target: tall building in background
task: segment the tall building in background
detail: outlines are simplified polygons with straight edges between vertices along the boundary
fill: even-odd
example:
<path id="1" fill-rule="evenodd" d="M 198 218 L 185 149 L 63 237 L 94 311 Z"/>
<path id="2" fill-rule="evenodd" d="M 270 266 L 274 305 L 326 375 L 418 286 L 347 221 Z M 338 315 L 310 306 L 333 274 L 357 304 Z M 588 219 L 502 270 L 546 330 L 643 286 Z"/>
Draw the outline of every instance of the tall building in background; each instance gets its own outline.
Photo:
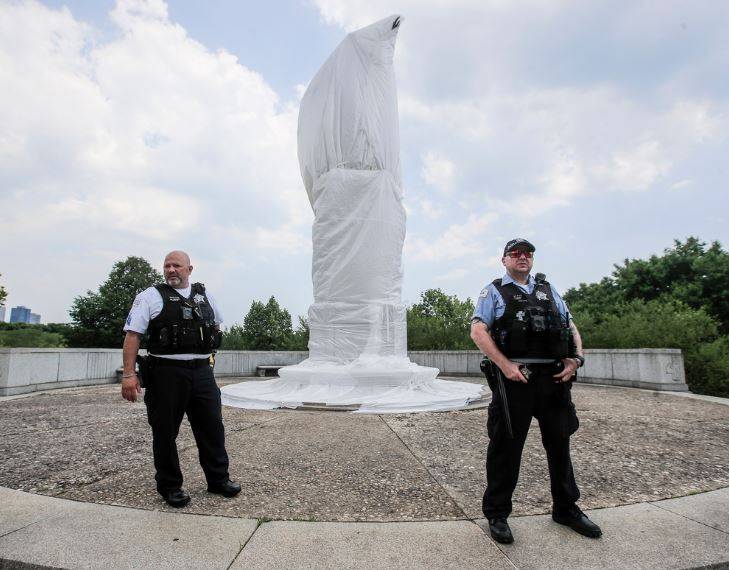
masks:
<path id="1" fill-rule="evenodd" d="M 41 315 L 40 314 L 30 313 L 29 321 L 29 324 L 40 324 L 41 319 Z"/>
<path id="2" fill-rule="evenodd" d="M 5 313 L 6 311 L 5 306 L 0 304 L 0 322 L 4 322 L 5 320 Z"/>
<path id="3" fill-rule="evenodd" d="M 10 322 L 13 323 L 29 323 L 30 321 L 31 309 L 23 306 L 16 306 L 11 309 Z"/>

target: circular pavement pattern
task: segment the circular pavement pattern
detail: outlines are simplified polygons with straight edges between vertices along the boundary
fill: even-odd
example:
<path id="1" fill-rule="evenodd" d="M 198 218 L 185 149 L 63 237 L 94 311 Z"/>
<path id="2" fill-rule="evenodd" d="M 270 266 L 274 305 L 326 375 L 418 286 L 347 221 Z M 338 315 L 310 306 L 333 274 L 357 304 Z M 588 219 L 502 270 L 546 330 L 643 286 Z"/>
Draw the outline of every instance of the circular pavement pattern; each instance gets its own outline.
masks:
<path id="1" fill-rule="evenodd" d="M 232 478 L 243 485 L 242 493 L 231 500 L 207 493 L 190 428 L 185 420 L 178 441 L 186 488 L 194 500 L 182 511 L 236 517 L 323 521 L 390 521 L 443 520 L 481 517 L 481 497 L 485 484 L 486 410 L 390 415 L 362 415 L 338 412 L 283 411 L 249 411 L 227 407 L 223 410 Z M 729 486 L 729 406 L 662 393 L 577 384 L 572 393 L 582 425 L 572 440 L 573 459 L 583 508 L 598 508 L 686 495 Z M 155 492 L 151 451 L 151 436 L 143 404 L 122 401 L 118 384 L 58 391 L 0 400 L 0 486 L 75 500 L 157 510 L 171 510 Z M 534 421 L 525 447 L 519 484 L 514 497 L 514 516 L 550 512 L 549 479 L 538 429 Z"/>

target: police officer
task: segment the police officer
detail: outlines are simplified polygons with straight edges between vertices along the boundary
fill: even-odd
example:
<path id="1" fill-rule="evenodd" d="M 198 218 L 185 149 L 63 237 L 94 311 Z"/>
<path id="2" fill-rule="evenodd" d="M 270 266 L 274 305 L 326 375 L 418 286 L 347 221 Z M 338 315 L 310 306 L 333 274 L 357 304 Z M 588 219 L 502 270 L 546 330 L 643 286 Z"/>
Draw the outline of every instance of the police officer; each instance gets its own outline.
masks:
<path id="1" fill-rule="evenodd" d="M 601 537 L 601 530 L 575 505 L 580 495 L 574 476 L 569 448 L 569 437 L 579 426 L 570 392 L 576 369 L 584 364 L 580 335 L 563 300 L 541 274 L 531 275 L 535 247 L 525 239 L 518 238 L 510 241 L 505 246 L 502 259 L 507 274 L 493 282 L 481 291 L 472 319 L 471 338 L 492 363 L 489 381 L 494 396 L 488 411 L 487 487 L 483 499 L 483 513 L 488 520 L 491 536 L 500 543 L 512 543 L 513 537 L 507 519 L 512 509 L 512 496 L 517 482 L 523 446 L 533 417 L 538 421 L 547 456 L 551 485 L 553 520 L 589 537 Z"/>
<path id="2" fill-rule="evenodd" d="M 174 507 L 185 507 L 191 498 L 182 488 L 182 475 L 179 464 L 176 439 L 183 416 L 187 414 L 199 452 L 199 457 L 207 482 L 209 492 L 232 498 L 241 491 L 240 485 L 230 481 L 222 418 L 220 391 L 216 384 L 209 358 L 219 344 L 221 316 L 213 299 L 201 283 L 190 284 L 189 278 L 193 269 L 188 255 L 182 251 L 172 251 L 164 260 L 164 283 L 147 289 L 137 295 L 125 324 L 126 335 L 123 347 L 123 363 L 122 396 L 133 403 L 141 392 L 139 380 L 135 371 L 135 363 L 142 335 L 146 333 L 150 364 L 149 374 L 144 377 L 145 387 L 144 399 L 153 435 L 153 452 L 158 492 L 168 504 Z"/>

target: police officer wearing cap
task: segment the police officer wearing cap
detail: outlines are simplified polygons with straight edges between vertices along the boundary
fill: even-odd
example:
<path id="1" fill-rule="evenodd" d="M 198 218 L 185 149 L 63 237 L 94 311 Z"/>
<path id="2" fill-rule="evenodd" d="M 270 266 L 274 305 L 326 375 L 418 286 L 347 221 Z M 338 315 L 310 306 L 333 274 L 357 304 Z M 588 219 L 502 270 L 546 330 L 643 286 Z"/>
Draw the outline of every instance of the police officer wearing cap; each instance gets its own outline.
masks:
<path id="1" fill-rule="evenodd" d="M 166 502 L 173 507 L 185 507 L 191 498 L 183 489 L 176 440 L 183 416 L 187 414 L 199 452 L 199 459 L 206 478 L 209 492 L 233 498 L 242 488 L 230 480 L 222 419 L 221 399 L 210 362 L 212 353 L 219 346 L 221 317 L 214 300 L 200 283 L 189 284 L 189 276 L 193 269 L 188 255 L 182 251 L 172 251 L 164 260 L 165 283 L 151 287 L 137 295 L 124 327 L 126 334 L 123 347 L 123 362 L 122 397 L 134 403 L 141 392 L 135 364 L 142 336 L 146 334 L 150 362 L 144 378 L 145 387 L 144 400 L 153 435 L 153 450 L 157 490 Z"/>
<path id="2" fill-rule="evenodd" d="M 538 422 L 547 456 L 551 485 L 553 520 L 591 538 L 601 537 L 601 530 L 575 505 L 580 495 L 574 476 L 569 447 L 569 437 L 579 426 L 571 395 L 571 385 L 578 367 L 584 364 L 580 335 L 563 300 L 542 274 L 531 275 L 535 247 L 525 239 L 518 238 L 507 242 L 501 259 L 507 274 L 494 281 L 481 291 L 472 319 L 471 338 L 491 362 L 485 361 L 487 375 L 494 395 L 488 411 L 487 487 L 483 499 L 483 512 L 488 521 L 492 537 L 500 543 L 512 543 L 513 537 L 507 519 L 512 509 L 512 495 L 517 483 L 523 447 L 533 416 Z"/>

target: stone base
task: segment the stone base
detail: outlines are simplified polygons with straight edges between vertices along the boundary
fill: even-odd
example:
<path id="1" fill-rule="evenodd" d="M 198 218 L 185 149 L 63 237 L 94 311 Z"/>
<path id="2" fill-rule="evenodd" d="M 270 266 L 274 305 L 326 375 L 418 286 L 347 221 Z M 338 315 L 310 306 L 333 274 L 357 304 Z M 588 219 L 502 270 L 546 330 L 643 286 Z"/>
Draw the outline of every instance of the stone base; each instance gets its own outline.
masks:
<path id="1" fill-rule="evenodd" d="M 306 361 L 299 365 L 285 367 L 280 370 L 280 378 L 266 381 L 250 381 L 226 386 L 221 389 L 223 405 L 248 409 L 272 409 L 279 408 L 302 409 L 319 409 L 365 413 L 401 413 L 427 411 L 443 411 L 465 409 L 484 399 L 484 386 L 477 384 L 437 379 L 438 369 L 419 366 L 406 359 L 393 359 L 389 362 L 383 362 L 381 358 L 377 363 L 355 362 L 343 365 Z"/>

